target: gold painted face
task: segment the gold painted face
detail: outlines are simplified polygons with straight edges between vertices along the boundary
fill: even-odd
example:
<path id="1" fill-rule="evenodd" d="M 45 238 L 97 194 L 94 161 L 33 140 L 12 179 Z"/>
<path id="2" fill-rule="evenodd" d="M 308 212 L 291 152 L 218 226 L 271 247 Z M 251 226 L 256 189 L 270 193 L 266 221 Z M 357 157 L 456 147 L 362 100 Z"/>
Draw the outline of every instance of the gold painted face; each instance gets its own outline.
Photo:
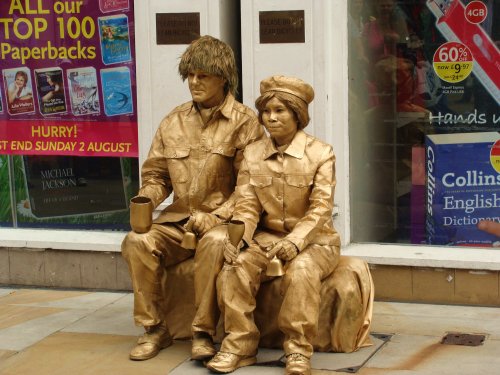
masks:
<path id="1" fill-rule="evenodd" d="M 262 118 L 264 125 L 277 145 L 284 145 L 291 142 L 295 135 L 298 129 L 298 123 L 294 112 L 278 99 L 274 97 L 266 103 L 265 107 L 262 113 Z"/>
<path id="2" fill-rule="evenodd" d="M 221 103 L 224 98 L 224 90 L 225 80 L 221 77 L 209 74 L 198 70 L 189 72 L 188 77 L 188 85 L 192 96 L 192 100 L 205 108 L 211 108 Z"/>

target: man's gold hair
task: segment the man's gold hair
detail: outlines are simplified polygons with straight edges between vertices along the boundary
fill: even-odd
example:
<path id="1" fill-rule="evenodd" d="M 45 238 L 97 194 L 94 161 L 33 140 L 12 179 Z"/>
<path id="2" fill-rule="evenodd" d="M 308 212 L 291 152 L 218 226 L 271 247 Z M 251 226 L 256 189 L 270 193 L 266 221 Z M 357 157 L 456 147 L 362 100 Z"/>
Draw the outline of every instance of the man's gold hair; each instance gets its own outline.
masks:
<path id="1" fill-rule="evenodd" d="M 193 41 L 182 55 L 180 61 L 178 69 L 179 73 L 184 81 L 188 76 L 189 72 L 199 70 L 209 74 L 221 77 L 226 80 L 225 89 L 225 93 L 229 92 L 235 96 L 237 92 L 238 78 L 236 63 L 233 51 L 229 45 L 211 36 L 205 35 Z"/>

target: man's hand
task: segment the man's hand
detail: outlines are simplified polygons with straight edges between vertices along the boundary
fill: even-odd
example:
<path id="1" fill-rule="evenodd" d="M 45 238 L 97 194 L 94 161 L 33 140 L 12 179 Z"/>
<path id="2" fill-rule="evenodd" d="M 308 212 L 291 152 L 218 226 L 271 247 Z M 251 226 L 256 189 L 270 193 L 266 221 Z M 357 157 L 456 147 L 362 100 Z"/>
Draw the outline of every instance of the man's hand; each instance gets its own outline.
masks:
<path id="1" fill-rule="evenodd" d="M 280 259 L 284 261 L 289 261 L 296 257 L 298 254 L 298 250 L 295 244 L 294 244 L 290 241 L 286 239 L 284 239 L 280 241 L 269 251 L 269 253 L 274 254 Z"/>
<path id="2" fill-rule="evenodd" d="M 221 224 L 224 221 L 211 213 L 196 212 L 191 218 L 193 226 L 193 230 L 201 236 L 202 236 L 211 229 L 217 225 Z"/>

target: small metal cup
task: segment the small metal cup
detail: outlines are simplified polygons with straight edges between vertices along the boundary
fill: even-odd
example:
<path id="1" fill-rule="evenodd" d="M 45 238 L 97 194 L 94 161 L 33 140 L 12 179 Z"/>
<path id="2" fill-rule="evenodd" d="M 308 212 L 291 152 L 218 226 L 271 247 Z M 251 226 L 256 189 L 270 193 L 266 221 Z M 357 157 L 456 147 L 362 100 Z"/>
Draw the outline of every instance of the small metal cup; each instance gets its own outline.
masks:
<path id="1" fill-rule="evenodd" d="M 153 206 L 150 198 L 142 196 L 135 196 L 130 201 L 130 224 L 133 231 L 137 233 L 145 233 L 149 231 L 152 225 L 152 218 Z"/>
<path id="2" fill-rule="evenodd" d="M 285 273 L 284 267 L 282 261 L 275 255 L 270 261 L 266 270 L 266 275 L 272 277 L 276 277 L 283 276 Z"/>
<path id="3" fill-rule="evenodd" d="M 191 250 L 196 249 L 197 243 L 197 237 L 195 233 L 193 231 L 194 218 L 192 217 L 191 216 L 185 226 L 185 230 L 180 246 L 186 249 L 190 249 Z"/>
<path id="4" fill-rule="evenodd" d="M 229 240 L 233 246 L 237 247 L 241 240 L 244 234 L 245 229 L 245 225 L 243 221 L 235 220 L 231 220 L 228 225 L 228 232 Z"/>

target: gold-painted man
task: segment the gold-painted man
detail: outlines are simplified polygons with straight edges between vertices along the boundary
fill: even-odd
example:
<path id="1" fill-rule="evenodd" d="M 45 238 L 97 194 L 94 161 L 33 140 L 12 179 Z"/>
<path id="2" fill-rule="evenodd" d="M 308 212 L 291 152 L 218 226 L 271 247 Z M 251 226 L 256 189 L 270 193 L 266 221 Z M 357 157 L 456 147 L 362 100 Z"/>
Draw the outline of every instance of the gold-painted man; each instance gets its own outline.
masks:
<path id="1" fill-rule="evenodd" d="M 226 241 L 224 255 L 230 265 L 224 267 L 218 278 L 217 285 L 220 307 L 223 312 L 226 334 L 219 352 L 207 365 L 210 370 L 220 373 L 229 373 L 240 367 L 255 363 L 259 340 L 259 332 L 253 318 L 261 277 L 268 267 L 273 253 L 285 263 L 285 273 L 281 282 L 283 301 L 278 318 L 278 326 L 284 334 L 284 349 L 286 357 L 286 374 L 310 374 L 310 358 L 313 352 L 312 340 L 317 335 L 321 282 L 332 273 L 338 264 L 340 239 L 332 224 L 332 215 L 335 180 L 335 159 L 332 147 L 307 134 L 302 129 L 309 123 L 308 104 L 313 100 L 314 92 L 311 86 L 298 78 L 281 76 L 274 76 L 262 81 L 260 87 L 261 95 L 256 101 L 260 119 L 270 134 L 270 139 L 262 140 L 246 147 L 239 174 L 237 187 L 238 197 L 232 219 L 245 222 L 244 242 L 249 246 L 238 252 L 237 248 Z"/>
<path id="2" fill-rule="evenodd" d="M 192 358 L 198 360 L 212 357 L 215 353 L 212 339 L 219 317 L 216 295 L 216 278 L 225 260 L 221 244 L 226 234 L 225 228 L 220 224 L 231 216 L 234 187 L 244 148 L 249 144 L 264 137 L 264 131 L 253 111 L 237 101 L 234 96 L 238 82 L 236 65 L 233 52 L 227 44 L 211 36 L 204 36 L 191 43 L 181 57 L 179 65 L 179 72 L 183 80 L 187 79 L 192 100 L 175 108 L 162 121 L 155 135 L 147 158 L 142 167 L 141 174 L 142 185 L 137 195 L 151 199 L 153 207 L 157 207 L 173 192 L 173 201 L 154 221 L 149 231 L 145 233 L 129 232 L 122 244 L 122 253 L 128 264 L 134 291 L 134 317 L 136 324 L 144 326 L 145 332 L 130 353 L 130 359 L 143 360 L 154 357 L 161 349 L 171 345 L 172 341 L 165 316 L 165 291 L 168 286 L 166 268 L 194 256 L 194 274 L 196 314 L 192 326 L 193 339 L 192 348 Z M 197 238 L 197 244 L 193 250 L 181 246 L 187 223 Z"/>

